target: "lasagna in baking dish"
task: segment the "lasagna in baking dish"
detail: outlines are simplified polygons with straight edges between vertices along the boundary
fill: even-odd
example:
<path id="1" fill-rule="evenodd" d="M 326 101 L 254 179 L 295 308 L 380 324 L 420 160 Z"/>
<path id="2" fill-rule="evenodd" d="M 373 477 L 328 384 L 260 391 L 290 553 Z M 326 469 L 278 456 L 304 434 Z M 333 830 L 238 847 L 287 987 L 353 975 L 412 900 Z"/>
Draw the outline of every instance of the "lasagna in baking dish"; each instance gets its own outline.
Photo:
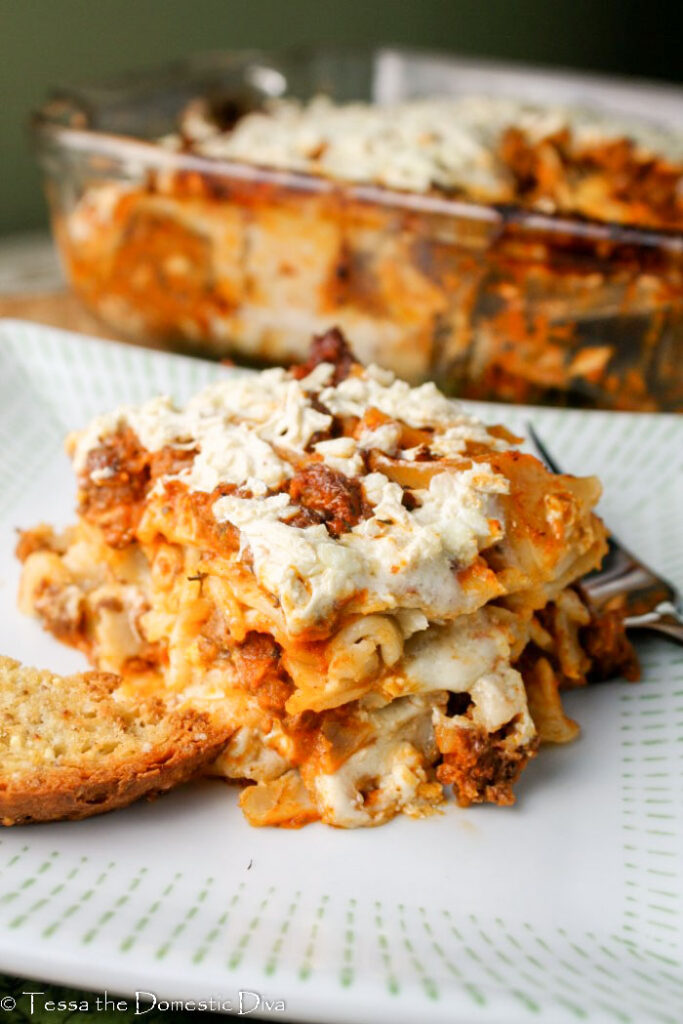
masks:
<path id="1" fill-rule="evenodd" d="M 186 106 L 179 120 L 179 131 L 161 140 L 165 147 L 215 159 L 226 159 L 419 193 L 439 193 L 484 203 L 514 203 L 545 213 L 579 214 L 600 221 L 665 228 L 683 227 L 683 203 L 679 192 L 683 165 L 683 139 L 677 129 L 642 120 L 623 118 L 588 107 L 536 104 L 505 96 L 469 95 L 405 100 L 398 104 L 336 103 L 321 95 L 306 103 L 283 98 L 235 119 L 235 106 L 200 98 Z"/>
<path id="2" fill-rule="evenodd" d="M 512 786 L 542 738 L 569 740 L 578 727 L 562 713 L 558 689 L 610 671 L 628 658 L 618 626 L 594 622 L 574 583 L 601 560 L 605 549 L 605 528 L 592 511 L 601 490 L 596 479 L 551 475 L 536 458 L 518 451 L 507 429 L 480 424 L 429 383 L 413 388 L 386 370 L 357 364 L 338 330 L 316 338 L 306 364 L 256 373 L 229 372 L 179 409 L 166 397 L 101 416 L 67 441 L 80 489 L 78 523 L 59 534 L 44 525 L 22 533 L 17 553 L 24 562 L 19 603 L 61 640 L 82 650 L 98 669 L 120 674 L 127 688 L 207 711 L 230 724 L 230 738 L 212 772 L 245 783 L 239 801 L 250 823 L 294 826 L 315 820 L 345 827 L 381 824 L 399 813 L 423 816 L 440 803 L 451 785 L 460 804 L 513 802 Z"/>
<path id="3" fill-rule="evenodd" d="M 414 384 L 432 378 L 446 392 L 471 398 L 631 409 L 680 409 L 683 307 L 680 232 L 683 227 L 683 140 L 680 132 L 589 111 L 530 104 L 512 98 L 477 96 L 410 100 L 394 105 L 285 100 L 241 113 L 234 97 L 198 97 L 179 115 L 177 130 L 143 149 L 138 178 L 128 157 L 102 163 L 93 131 L 93 155 L 79 171 L 73 189 L 54 181 L 55 231 L 75 291 L 99 317 L 130 337 L 186 341 L 213 354 L 237 353 L 253 360 L 281 364 L 305 358 L 307 338 L 337 324 L 349 334 L 363 363 L 377 362 Z M 74 174 L 71 153 L 64 174 Z M 56 166 L 51 148 L 46 164 Z"/>

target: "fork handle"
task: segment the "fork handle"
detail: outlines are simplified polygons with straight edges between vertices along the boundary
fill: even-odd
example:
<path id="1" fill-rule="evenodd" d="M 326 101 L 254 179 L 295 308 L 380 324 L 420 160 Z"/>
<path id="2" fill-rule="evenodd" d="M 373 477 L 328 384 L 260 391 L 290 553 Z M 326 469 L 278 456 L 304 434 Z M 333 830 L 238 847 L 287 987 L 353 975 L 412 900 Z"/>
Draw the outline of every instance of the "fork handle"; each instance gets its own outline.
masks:
<path id="1" fill-rule="evenodd" d="M 673 607 L 665 610 L 655 609 L 651 612 L 638 616 L 625 617 L 624 624 L 628 629 L 644 629 L 662 634 L 678 643 L 683 645 L 683 618 Z"/>

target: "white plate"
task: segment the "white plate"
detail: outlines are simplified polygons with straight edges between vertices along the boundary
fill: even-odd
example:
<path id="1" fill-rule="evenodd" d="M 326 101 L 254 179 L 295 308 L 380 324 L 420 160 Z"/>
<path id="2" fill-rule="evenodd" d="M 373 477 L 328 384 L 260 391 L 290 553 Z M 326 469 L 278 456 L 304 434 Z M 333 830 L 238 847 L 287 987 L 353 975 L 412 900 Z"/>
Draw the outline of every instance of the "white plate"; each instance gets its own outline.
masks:
<path id="1" fill-rule="evenodd" d="M 566 704 L 584 728 L 580 740 L 567 748 L 544 749 L 518 783 L 516 807 L 447 808 L 427 821 L 398 820 L 377 830 L 340 831 L 314 824 L 300 831 L 251 829 L 241 817 L 234 790 L 217 781 L 190 785 L 156 802 L 82 822 L 4 830 L 0 836 L 0 969 L 100 990 L 152 992 L 160 998 L 217 1000 L 237 1007 L 239 990 L 286 1003 L 285 1012 L 260 1006 L 269 1018 L 326 1021 L 520 1022 L 529 1020 L 679 1023 L 683 1015 L 683 650 L 652 640 L 640 645 L 645 675 L 640 685 L 613 682 L 570 695 Z M 44 520 L 66 524 L 73 516 L 74 484 L 61 444 L 64 433 L 113 405 L 166 391 L 182 399 L 227 369 L 12 321 L 2 323 L 0 336 L 0 652 L 60 671 L 84 667 L 81 656 L 60 646 L 15 610 L 18 568 L 13 557 L 14 528 Z M 683 434 L 681 418 L 659 416 L 474 406 L 486 418 L 520 429 L 529 416 L 568 471 L 600 474 L 606 489 L 601 511 L 619 535 L 681 586 L 683 582 Z"/>

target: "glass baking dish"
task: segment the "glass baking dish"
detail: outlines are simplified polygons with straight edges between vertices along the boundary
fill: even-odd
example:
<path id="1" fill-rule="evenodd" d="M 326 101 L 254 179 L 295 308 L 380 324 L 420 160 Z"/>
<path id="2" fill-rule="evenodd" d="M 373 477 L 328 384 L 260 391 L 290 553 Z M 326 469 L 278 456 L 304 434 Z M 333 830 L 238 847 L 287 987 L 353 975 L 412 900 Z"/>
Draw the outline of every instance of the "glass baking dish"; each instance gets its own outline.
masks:
<path id="1" fill-rule="evenodd" d="M 640 113 L 654 102 L 648 92 L 578 76 L 548 74 L 395 49 L 353 52 L 315 49 L 276 53 L 248 52 L 198 57 L 162 71 L 76 91 L 55 91 L 33 120 L 33 131 L 50 206 L 54 233 L 69 280 L 87 307 L 121 334 L 137 341 L 156 339 L 206 355 L 255 362 L 291 362 L 306 353 L 311 335 L 337 323 L 348 335 L 360 359 L 385 365 L 412 382 L 433 379 L 449 393 L 472 398 L 632 410 L 680 410 L 683 406 L 683 234 L 546 214 L 515 207 L 467 202 L 439 194 L 410 193 L 172 151 L 156 140 L 172 130 L 181 107 L 196 96 L 216 96 L 239 112 L 259 107 L 267 98 L 284 95 L 306 99 L 324 92 L 339 102 L 358 99 L 380 102 L 440 94 L 507 93 L 550 101 L 594 103 L 623 114 Z M 654 87 L 660 117 L 680 118 L 680 92 Z"/>

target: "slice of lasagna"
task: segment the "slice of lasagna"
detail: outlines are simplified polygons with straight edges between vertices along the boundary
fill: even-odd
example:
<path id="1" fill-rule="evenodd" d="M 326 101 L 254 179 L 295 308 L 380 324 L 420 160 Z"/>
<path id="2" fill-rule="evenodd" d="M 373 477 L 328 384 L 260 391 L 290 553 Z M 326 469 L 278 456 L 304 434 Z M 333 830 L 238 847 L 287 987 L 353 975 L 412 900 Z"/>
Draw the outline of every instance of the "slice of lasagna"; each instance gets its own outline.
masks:
<path id="1" fill-rule="evenodd" d="M 180 409 L 165 397 L 103 416 L 67 441 L 80 487 L 78 523 L 58 535 L 45 525 L 23 533 L 17 551 L 24 564 L 19 603 L 60 639 L 84 651 L 97 669 L 120 674 L 133 692 L 160 694 L 228 721 L 232 735 L 214 771 L 245 782 L 240 804 L 252 824 L 298 825 L 314 820 L 345 827 L 380 824 L 400 812 L 421 816 L 443 800 L 443 786 L 452 785 L 459 803 L 512 803 L 512 785 L 544 735 L 566 740 L 576 728 L 562 713 L 557 686 L 583 682 L 592 668 L 590 615 L 572 584 L 601 561 L 605 548 L 605 528 L 592 511 L 601 490 L 596 479 L 552 475 L 533 457 L 519 452 L 506 429 L 481 425 L 430 384 L 412 388 L 385 370 L 356 363 L 340 333 L 334 330 L 315 340 L 309 362 L 293 369 L 227 374 Z"/>

